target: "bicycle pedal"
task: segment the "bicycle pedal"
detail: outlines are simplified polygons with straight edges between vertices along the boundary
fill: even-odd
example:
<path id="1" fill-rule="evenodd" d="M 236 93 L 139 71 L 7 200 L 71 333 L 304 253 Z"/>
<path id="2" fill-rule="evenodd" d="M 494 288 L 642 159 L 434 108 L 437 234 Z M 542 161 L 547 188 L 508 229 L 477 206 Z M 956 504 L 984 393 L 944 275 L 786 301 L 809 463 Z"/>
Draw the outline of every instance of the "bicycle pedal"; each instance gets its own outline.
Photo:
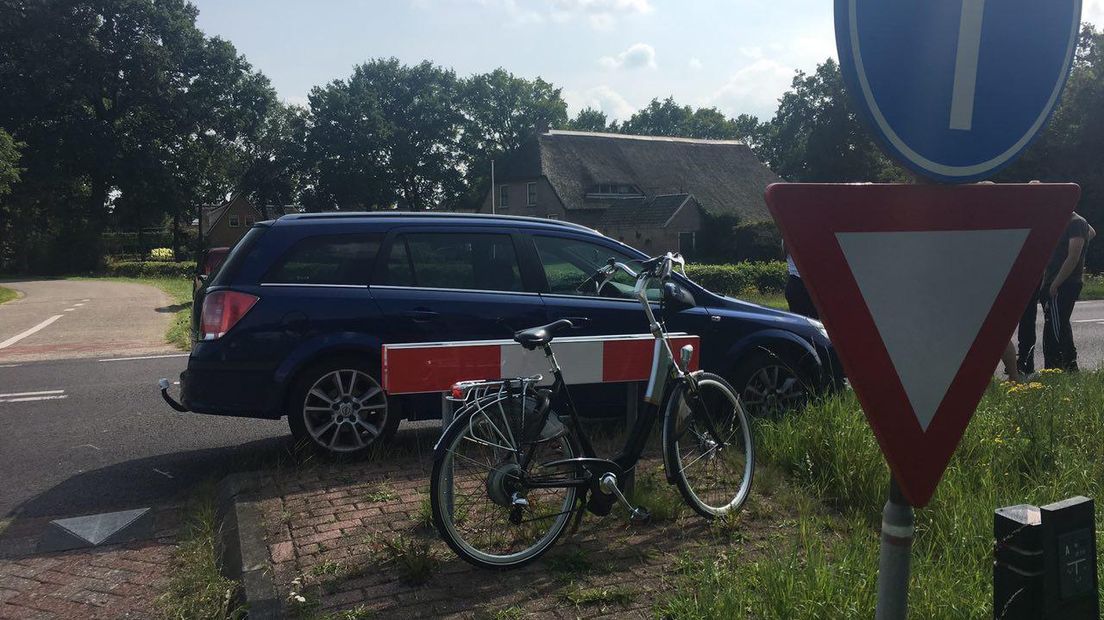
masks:
<path id="1" fill-rule="evenodd" d="M 630 513 L 630 521 L 637 523 L 646 523 L 650 521 L 651 517 L 650 511 L 642 506 L 639 506 Z"/>
<path id="2" fill-rule="evenodd" d="M 513 508 L 518 509 L 526 508 L 530 505 L 526 498 L 515 492 L 511 499 L 511 503 Z"/>

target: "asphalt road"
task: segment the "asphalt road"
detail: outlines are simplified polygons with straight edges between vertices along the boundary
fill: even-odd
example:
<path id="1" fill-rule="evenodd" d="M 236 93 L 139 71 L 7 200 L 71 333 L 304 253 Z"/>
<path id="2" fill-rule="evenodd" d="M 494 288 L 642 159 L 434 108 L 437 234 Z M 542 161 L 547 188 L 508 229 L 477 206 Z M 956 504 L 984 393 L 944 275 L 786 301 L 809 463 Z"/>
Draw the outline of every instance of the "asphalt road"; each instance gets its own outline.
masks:
<path id="1" fill-rule="evenodd" d="M 150 286 L 104 280 L 41 280 L 37 281 L 5 281 L 4 286 L 25 294 L 22 298 L 0 305 L 0 364 L 53 359 L 70 358 L 149 355 L 173 351 L 164 341 L 164 335 L 174 312 L 179 309 L 165 293 Z"/>
<path id="2" fill-rule="evenodd" d="M 148 506 L 179 499 L 198 481 L 216 480 L 233 471 L 255 467 L 259 462 L 277 457 L 290 449 L 286 422 L 174 413 L 162 400 L 155 384 L 160 377 L 176 378 L 188 360 L 178 352 L 172 357 L 123 361 L 99 361 L 107 358 L 38 362 L 0 368 L 0 419 L 4 424 L 0 446 L 0 514 L 22 517 L 64 516 Z"/>

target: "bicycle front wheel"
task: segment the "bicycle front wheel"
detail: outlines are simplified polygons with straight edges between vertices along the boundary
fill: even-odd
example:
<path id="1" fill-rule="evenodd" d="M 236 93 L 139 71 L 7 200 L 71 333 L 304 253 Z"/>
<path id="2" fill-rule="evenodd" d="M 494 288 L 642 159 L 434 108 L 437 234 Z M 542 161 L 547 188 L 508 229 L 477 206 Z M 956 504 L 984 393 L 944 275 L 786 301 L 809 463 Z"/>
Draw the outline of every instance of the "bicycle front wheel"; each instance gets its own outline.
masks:
<path id="1" fill-rule="evenodd" d="M 434 523 L 442 539 L 465 561 L 484 568 L 508 569 L 518 567 L 534 560 L 548 550 L 565 530 L 576 506 L 577 489 L 570 486 L 553 486 L 560 482 L 567 484 L 579 478 L 573 465 L 558 466 L 545 464 L 553 461 L 578 457 L 579 453 L 571 436 L 567 433 L 535 444 L 525 444 L 515 441 L 517 429 L 506 418 L 509 407 L 469 413 L 456 420 L 442 437 L 435 458 L 431 481 L 431 506 Z M 551 486 L 532 487 L 532 483 L 543 483 Z"/>
<path id="2" fill-rule="evenodd" d="M 697 374 L 697 392 L 686 382 L 676 386 L 667 402 L 663 437 L 665 464 L 687 503 L 697 512 L 708 519 L 729 515 L 739 510 L 749 495 L 754 471 L 754 454 L 752 437 L 746 414 L 735 392 L 727 382 L 718 375 L 704 372 Z"/>

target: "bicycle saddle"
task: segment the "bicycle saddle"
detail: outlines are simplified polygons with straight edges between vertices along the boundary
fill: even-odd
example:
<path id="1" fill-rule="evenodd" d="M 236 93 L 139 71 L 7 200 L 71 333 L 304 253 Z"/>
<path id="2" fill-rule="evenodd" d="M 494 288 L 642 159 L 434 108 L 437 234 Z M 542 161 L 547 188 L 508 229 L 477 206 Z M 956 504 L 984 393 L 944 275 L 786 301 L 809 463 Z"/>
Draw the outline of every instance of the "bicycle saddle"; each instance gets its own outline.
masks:
<path id="1" fill-rule="evenodd" d="M 553 339 L 555 332 L 565 328 L 573 328 L 572 322 L 567 319 L 561 319 L 552 323 L 519 331 L 514 334 L 514 340 L 523 346 L 526 350 L 534 350 L 539 347 L 549 344 Z"/>

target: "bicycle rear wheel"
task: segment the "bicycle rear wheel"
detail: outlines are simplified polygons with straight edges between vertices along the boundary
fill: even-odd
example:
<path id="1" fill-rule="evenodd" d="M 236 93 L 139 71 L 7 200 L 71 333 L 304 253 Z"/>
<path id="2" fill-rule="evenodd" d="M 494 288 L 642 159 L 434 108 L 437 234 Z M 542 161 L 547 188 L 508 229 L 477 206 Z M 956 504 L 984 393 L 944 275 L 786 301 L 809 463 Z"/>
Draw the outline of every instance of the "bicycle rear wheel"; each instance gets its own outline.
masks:
<path id="1" fill-rule="evenodd" d="M 696 394 L 686 382 L 676 386 L 666 404 L 663 441 L 665 453 L 665 464 L 687 503 L 698 513 L 709 519 L 725 516 L 738 511 L 749 495 L 754 471 L 754 452 L 751 432 L 744 409 L 731 386 L 718 375 L 703 372 L 696 375 L 698 388 Z"/>
<path id="2" fill-rule="evenodd" d="M 431 506 L 434 523 L 441 537 L 462 559 L 480 567 L 502 569 L 519 567 L 538 558 L 552 546 L 567 527 L 576 504 L 577 489 L 573 487 L 531 488 L 524 481 L 531 480 L 553 481 L 578 479 L 573 466 L 544 466 L 547 462 L 578 457 L 579 451 L 571 434 L 565 434 L 534 444 L 515 442 L 516 426 L 505 421 L 510 407 L 493 407 L 486 410 L 470 412 L 457 419 L 444 434 L 436 451 L 431 481 Z M 531 453 L 524 473 L 520 464 L 525 453 Z"/>

